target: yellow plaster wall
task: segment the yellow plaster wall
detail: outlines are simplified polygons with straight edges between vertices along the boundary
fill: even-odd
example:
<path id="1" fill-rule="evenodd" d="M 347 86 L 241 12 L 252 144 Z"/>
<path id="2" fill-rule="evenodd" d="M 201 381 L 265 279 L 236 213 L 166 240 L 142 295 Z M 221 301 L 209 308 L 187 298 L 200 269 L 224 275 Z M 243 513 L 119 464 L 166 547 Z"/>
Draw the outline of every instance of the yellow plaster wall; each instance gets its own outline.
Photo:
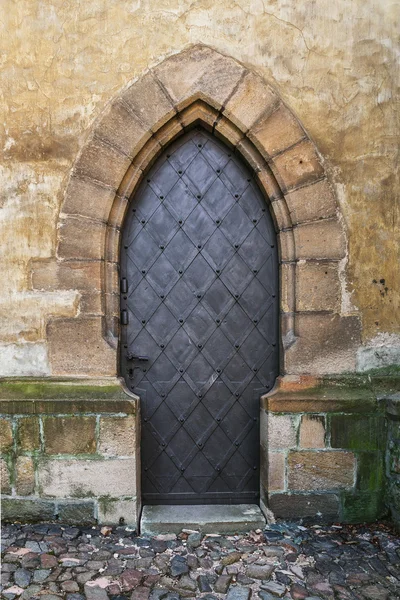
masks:
<path id="1" fill-rule="evenodd" d="M 361 314 L 365 347 L 360 349 L 361 368 L 373 364 L 374 348 L 380 347 L 390 363 L 400 356 L 399 249 L 399 62 L 400 2 L 393 0 L 292 0 L 101 0 L 3 0 L 0 22 L 0 141 L 3 152 L 0 179 L 1 288 L 0 293 L 0 374 L 48 374 L 45 325 L 49 315 L 74 316 L 79 312 L 79 294 L 73 291 L 30 292 L 29 260 L 54 256 L 57 217 L 70 169 L 93 123 L 113 96 L 150 66 L 192 44 L 202 42 L 245 63 L 272 84 L 311 135 L 325 160 L 337 193 L 348 234 L 348 261 L 342 268 L 342 314 Z"/>

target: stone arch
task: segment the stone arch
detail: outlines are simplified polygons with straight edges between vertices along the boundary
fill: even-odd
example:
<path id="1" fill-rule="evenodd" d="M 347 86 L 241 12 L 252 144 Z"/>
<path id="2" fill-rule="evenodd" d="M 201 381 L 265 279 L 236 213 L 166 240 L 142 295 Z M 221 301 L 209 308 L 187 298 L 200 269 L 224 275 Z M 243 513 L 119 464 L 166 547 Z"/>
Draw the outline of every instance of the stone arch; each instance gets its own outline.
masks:
<path id="1" fill-rule="evenodd" d="M 68 185 L 59 219 L 56 259 L 33 270 L 33 284 L 38 287 L 49 272 L 55 287 L 79 289 L 81 296 L 81 309 L 78 318 L 50 321 L 48 331 L 53 374 L 116 375 L 119 322 L 119 283 L 118 268 L 120 231 L 128 203 L 143 175 L 166 145 L 189 128 L 200 123 L 233 148 L 251 167 L 269 205 L 277 228 L 280 258 L 281 317 L 285 364 L 282 369 L 293 373 L 312 372 L 312 365 L 331 336 L 338 334 L 343 347 L 348 347 L 358 330 L 358 323 L 345 323 L 340 315 L 339 261 L 345 256 L 345 237 L 334 195 L 329 185 L 321 159 L 313 143 L 294 116 L 271 87 L 260 77 L 236 61 L 202 45 L 197 45 L 167 59 L 149 71 L 117 96 L 96 123 L 75 164 Z M 79 349 L 75 340 L 87 340 L 94 353 L 90 360 L 81 350 L 81 358 L 63 365 L 57 354 L 66 336 Z M 313 288 L 307 300 L 307 286 Z"/>

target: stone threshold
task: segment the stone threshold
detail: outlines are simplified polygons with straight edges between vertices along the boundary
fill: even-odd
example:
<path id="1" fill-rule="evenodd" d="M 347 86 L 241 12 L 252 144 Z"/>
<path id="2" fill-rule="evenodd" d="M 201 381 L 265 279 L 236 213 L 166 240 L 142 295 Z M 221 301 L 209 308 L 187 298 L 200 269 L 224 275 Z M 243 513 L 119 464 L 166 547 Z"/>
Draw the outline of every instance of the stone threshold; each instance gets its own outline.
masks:
<path id="1" fill-rule="evenodd" d="M 148 505 L 143 507 L 140 523 L 140 535 L 155 535 L 169 533 L 179 533 L 184 529 L 189 529 L 199 531 L 203 533 L 226 534 L 235 534 L 265 527 L 266 521 L 259 506 L 254 504 L 240 504 L 236 505 Z"/>

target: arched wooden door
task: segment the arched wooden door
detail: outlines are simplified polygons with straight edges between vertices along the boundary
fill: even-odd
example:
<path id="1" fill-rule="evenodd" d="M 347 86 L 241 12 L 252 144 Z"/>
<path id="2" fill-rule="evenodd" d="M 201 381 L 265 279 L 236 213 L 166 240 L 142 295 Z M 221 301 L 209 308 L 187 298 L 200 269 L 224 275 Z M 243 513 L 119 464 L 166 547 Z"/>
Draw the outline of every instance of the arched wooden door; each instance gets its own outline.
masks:
<path id="1" fill-rule="evenodd" d="M 141 450 L 142 472 L 142 499 L 146 504 L 255 503 L 259 495 L 259 398 L 274 386 L 278 370 L 278 262 L 274 227 L 267 206 L 247 167 L 218 140 L 202 129 L 196 129 L 181 137 L 168 148 L 151 169 L 132 200 L 124 227 L 121 254 L 121 370 L 130 389 L 141 398 L 142 432 Z"/>

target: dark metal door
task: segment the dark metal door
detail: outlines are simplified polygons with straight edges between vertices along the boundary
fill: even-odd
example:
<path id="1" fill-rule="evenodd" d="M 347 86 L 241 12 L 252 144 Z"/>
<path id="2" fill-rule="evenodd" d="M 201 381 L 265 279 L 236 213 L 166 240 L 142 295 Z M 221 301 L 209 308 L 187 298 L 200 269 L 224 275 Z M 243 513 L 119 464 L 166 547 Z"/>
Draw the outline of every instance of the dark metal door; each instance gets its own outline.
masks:
<path id="1" fill-rule="evenodd" d="M 177 140 L 159 159 L 145 178 L 132 201 L 124 228 L 121 255 L 121 369 L 129 388 L 141 398 L 142 430 L 141 454 L 142 468 L 142 499 L 147 504 L 245 503 L 257 501 L 259 494 L 259 398 L 273 386 L 278 370 L 278 263 L 274 227 L 266 204 L 249 171 L 222 143 L 202 129 L 196 129 Z"/>

